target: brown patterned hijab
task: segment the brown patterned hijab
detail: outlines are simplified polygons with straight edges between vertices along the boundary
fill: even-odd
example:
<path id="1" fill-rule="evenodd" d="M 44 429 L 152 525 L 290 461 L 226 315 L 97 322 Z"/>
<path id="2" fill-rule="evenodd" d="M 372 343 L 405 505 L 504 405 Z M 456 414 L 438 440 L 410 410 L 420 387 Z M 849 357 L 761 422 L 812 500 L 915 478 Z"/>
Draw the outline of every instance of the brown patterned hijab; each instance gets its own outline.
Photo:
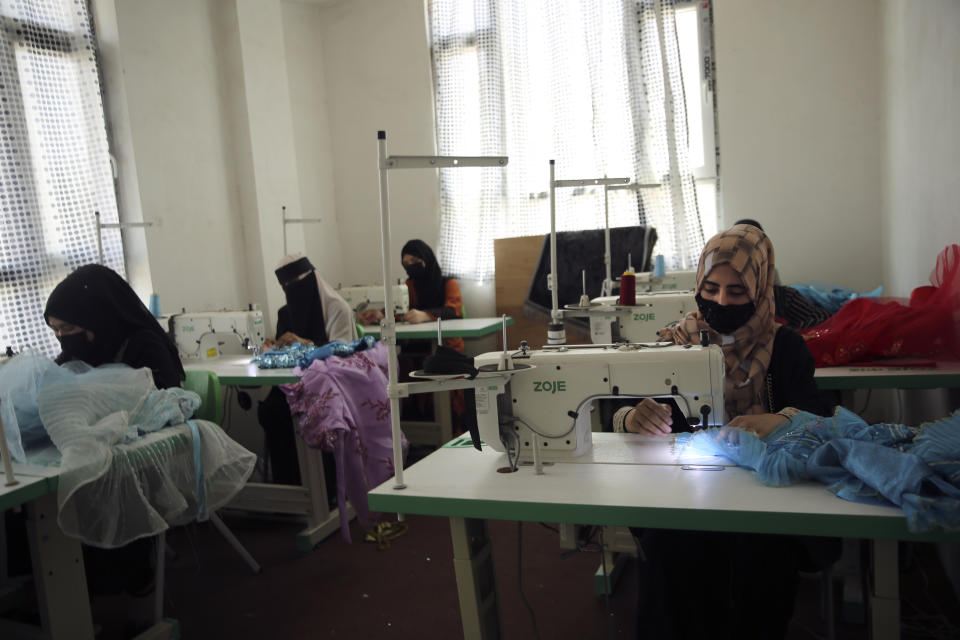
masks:
<path id="1" fill-rule="evenodd" d="M 728 420 L 740 415 L 768 412 L 763 395 L 766 376 L 772 353 L 775 334 L 779 327 L 774 318 L 774 252 L 772 244 L 764 232 L 752 225 L 738 224 L 716 235 L 708 241 L 702 252 L 697 272 L 697 294 L 701 292 L 702 282 L 716 265 L 727 264 L 739 274 L 750 298 L 756 308 L 754 315 L 730 336 L 721 336 L 708 325 L 699 311 L 689 313 L 678 323 L 661 331 L 661 337 L 679 344 L 698 344 L 699 330 L 709 330 L 712 344 L 720 344 L 724 354 L 726 367 L 725 388 L 725 408 Z"/>

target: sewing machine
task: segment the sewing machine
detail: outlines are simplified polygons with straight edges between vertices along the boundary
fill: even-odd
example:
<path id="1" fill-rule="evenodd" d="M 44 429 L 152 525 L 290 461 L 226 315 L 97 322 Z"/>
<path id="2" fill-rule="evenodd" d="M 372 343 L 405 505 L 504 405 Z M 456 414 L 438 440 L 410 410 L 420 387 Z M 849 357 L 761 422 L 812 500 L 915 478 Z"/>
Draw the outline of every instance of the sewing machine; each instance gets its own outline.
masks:
<path id="1" fill-rule="evenodd" d="M 542 460 L 574 459 L 592 449 L 591 405 L 593 400 L 604 398 L 643 397 L 670 398 L 691 425 L 710 426 L 724 423 L 724 358 L 719 346 L 681 346 L 664 343 L 620 345 L 582 345 L 518 352 L 508 359 L 503 352 L 486 353 L 474 358 L 481 379 L 509 361 L 516 369 L 505 383 L 491 379 L 491 384 L 478 386 L 475 391 L 479 433 L 482 440 L 497 451 L 518 450 L 520 460 L 532 460 L 534 445 L 538 448 Z"/>
<path id="2" fill-rule="evenodd" d="M 688 290 L 693 291 L 696 287 L 696 270 L 679 270 L 677 271 L 670 271 L 661 276 L 654 275 L 653 272 L 641 272 L 636 274 L 636 289 L 637 293 L 656 291 L 677 291 Z"/>
<path id="3" fill-rule="evenodd" d="M 167 322 L 167 328 L 178 349 L 183 360 L 202 360 L 216 358 L 222 355 L 241 354 L 259 350 L 264 341 L 264 324 L 262 311 L 258 309 L 230 311 L 187 312 L 169 315 Z"/>
<path id="4" fill-rule="evenodd" d="M 619 340 L 625 340 L 629 342 L 643 342 L 657 339 L 657 331 L 697 309 L 695 297 L 692 291 L 655 291 L 636 294 L 636 305 L 628 307 L 617 307 L 618 296 L 594 298 L 590 304 L 600 305 L 589 313 L 591 341 L 596 344 L 609 344 Z M 602 314 L 605 308 L 609 308 L 612 312 L 606 315 Z"/>
<path id="5" fill-rule="evenodd" d="M 383 285 L 369 285 L 367 286 L 355 286 L 338 288 L 337 291 L 348 304 L 355 314 L 368 309 L 385 309 L 385 290 Z M 409 309 L 409 291 L 405 284 L 393 285 L 394 314 L 405 314 Z"/>

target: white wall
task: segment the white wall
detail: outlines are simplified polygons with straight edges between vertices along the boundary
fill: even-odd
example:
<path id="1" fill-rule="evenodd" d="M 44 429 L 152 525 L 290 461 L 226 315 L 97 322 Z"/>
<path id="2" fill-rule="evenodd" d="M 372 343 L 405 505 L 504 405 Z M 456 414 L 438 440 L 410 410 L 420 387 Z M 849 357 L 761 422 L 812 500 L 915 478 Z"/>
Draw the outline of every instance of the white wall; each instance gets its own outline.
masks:
<path id="1" fill-rule="evenodd" d="M 432 155 L 436 153 L 431 73 L 423 0 L 350 0 L 323 7 L 321 36 L 332 145 L 336 204 L 345 266 L 350 284 L 381 282 L 377 145 L 376 131 L 386 129 L 388 153 L 398 155 Z M 399 249 L 410 238 L 420 238 L 436 248 L 439 226 L 439 187 L 436 172 L 421 170 L 392 171 L 389 179 L 392 228 L 392 278 L 406 277 L 400 265 Z"/>
<path id="2" fill-rule="evenodd" d="M 334 160 L 320 35 L 323 25 L 320 9 L 314 5 L 291 2 L 282 4 L 290 101 L 303 216 L 310 218 L 320 217 L 324 220 L 321 227 L 290 227 L 288 234 L 308 232 L 306 252 L 323 277 L 335 286 L 345 275 L 343 257 L 350 254 L 342 250 L 339 239 L 340 233 L 335 201 Z"/>
<path id="3" fill-rule="evenodd" d="M 153 287 L 166 310 L 219 308 L 247 301 L 248 293 L 244 276 L 243 234 L 233 217 L 238 201 L 228 146 L 230 133 L 223 125 L 224 102 L 218 90 L 217 50 L 225 46 L 216 36 L 212 15 L 219 3 L 213 1 L 181 0 L 159 3 L 148 0 L 128 0 L 116 3 L 121 59 L 140 202 L 144 219 L 155 223 L 146 233 Z M 121 171 L 130 171 L 133 167 L 121 165 Z"/>
<path id="4" fill-rule="evenodd" d="M 786 283 L 815 280 L 868 291 L 882 281 L 880 182 L 883 146 L 883 109 L 880 5 L 873 0 L 812 0 L 781 2 L 762 0 L 718 0 L 714 8 L 723 222 L 728 225 L 743 217 L 758 219 L 774 241 L 779 272 Z"/>
<path id="5" fill-rule="evenodd" d="M 905 296 L 916 286 L 927 284 L 937 253 L 950 243 L 960 243 L 960 122 L 957 117 L 960 94 L 960 4 L 954 0 L 927 0 L 923 2 L 888 0 L 883 3 L 887 105 L 886 124 L 888 145 L 885 155 L 883 229 L 886 280 L 892 294 Z"/>
<path id="6" fill-rule="evenodd" d="M 117 18 L 101 37 L 109 44 L 108 104 L 113 108 L 115 94 L 123 97 L 112 128 L 123 144 L 118 145 L 121 175 L 135 180 L 121 180 L 125 220 L 135 220 L 138 204 L 144 219 L 156 223 L 145 235 L 153 290 L 160 294 L 165 310 L 240 308 L 251 302 L 264 306 L 269 326 L 284 298 L 271 270 L 282 255 L 281 207 L 286 205 L 289 217 L 323 217 L 321 225 L 289 225 L 287 232 L 288 251 L 307 251 L 325 276 L 334 281 L 341 277 L 340 241 L 333 206 L 333 185 L 327 123 L 322 119 L 325 95 L 320 64 L 319 9 L 275 0 L 174 0 L 162 4 L 146 0 L 98 0 L 101 14 Z M 132 256 L 133 271 L 139 273 L 141 256 Z"/>

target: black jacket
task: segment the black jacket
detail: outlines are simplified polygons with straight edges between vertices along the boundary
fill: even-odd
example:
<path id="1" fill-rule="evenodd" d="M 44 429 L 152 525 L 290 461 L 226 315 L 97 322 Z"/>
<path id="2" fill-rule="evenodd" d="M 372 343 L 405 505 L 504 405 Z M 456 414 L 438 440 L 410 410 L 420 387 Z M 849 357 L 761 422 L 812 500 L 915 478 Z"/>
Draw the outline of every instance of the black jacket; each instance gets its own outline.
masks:
<path id="1" fill-rule="evenodd" d="M 814 380 L 815 361 L 802 336 L 788 328 L 782 326 L 775 335 L 772 357 L 767 374 L 767 393 L 771 414 L 788 406 L 819 415 L 827 416 L 832 414 L 832 405 L 818 390 Z"/>

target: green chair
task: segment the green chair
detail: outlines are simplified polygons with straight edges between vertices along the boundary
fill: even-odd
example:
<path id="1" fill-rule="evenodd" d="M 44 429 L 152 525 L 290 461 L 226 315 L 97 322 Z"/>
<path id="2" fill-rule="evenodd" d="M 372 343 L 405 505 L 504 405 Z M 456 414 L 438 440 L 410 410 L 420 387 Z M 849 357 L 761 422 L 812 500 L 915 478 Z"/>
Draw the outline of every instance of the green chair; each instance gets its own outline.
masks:
<path id="1" fill-rule="evenodd" d="M 194 417 L 221 425 L 223 414 L 221 389 L 218 377 L 212 371 L 185 370 L 186 377 L 183 383 L 183 389 L 197 393 L 200 397 L 201 405 Z"/>

